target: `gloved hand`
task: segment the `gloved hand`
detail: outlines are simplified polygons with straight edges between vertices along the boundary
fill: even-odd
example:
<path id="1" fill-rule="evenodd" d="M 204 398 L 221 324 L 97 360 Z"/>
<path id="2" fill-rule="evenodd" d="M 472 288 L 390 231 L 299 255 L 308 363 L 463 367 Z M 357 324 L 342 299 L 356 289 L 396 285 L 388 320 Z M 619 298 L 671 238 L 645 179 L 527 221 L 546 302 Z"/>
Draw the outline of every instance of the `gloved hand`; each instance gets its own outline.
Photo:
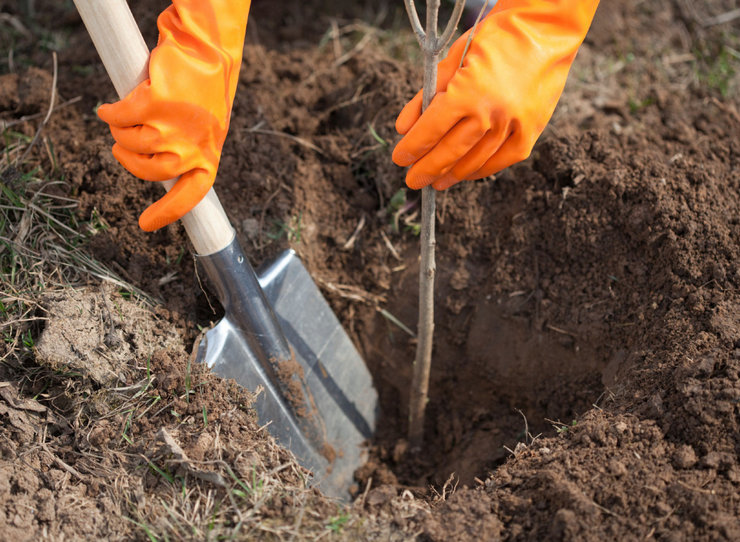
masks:
<path id="1" fill-rule="evenodd" d="M 98 113 L 101 119 L 109 124 L 114 139 L 113 154 L 123 166 L 135 176 L 151 181 L 160 181 L 180 177 L 168 193 L 144 211 L 139 220 L 140 227 L 147 231 L 153 231 L 177 220 L 189 212 L 206 194 L 213 184 L 227 131 L 241 63 L 250 0 L 173 0 L 172 4 L 158 17 L 159 41 L 149 58 L 149 77 L 120 102 L 99 106 Z"/>
<path id="2" fill-rule="evenodd" d="M 489 15 L 480 22 L 464 58 L 463 54 L 470 30 L 453 44 L 447 56 L 438 66 L 437 94 L 422 115 L 422 92 L 418 93 L 402 110 L 396 121 L 397 132 L 405 134 L 393 151 L 393 161 L 400 166 L 412 166 L 407 173 L 406 182 L 411 189 L 418 189 L 431 184 L 436 190 L 443 190 L 463 180 L 475 180 L 491 175 L 528 157 L 536 141 L 551 117 L 565 84 L 572 61 L 587 32 L 599 0 L 499 0 Z"/>

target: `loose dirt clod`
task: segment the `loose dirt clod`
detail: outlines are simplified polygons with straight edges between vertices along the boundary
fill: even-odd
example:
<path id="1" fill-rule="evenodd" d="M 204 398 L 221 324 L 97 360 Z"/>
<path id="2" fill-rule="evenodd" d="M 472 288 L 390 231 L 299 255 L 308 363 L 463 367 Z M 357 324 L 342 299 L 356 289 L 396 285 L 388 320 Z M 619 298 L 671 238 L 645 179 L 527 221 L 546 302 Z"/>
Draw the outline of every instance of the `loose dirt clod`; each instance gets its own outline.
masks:
<path id="1" fill-rule="evenodd" d="M 184 353 L 184 346 L 181 338 L 171 326 L 152 318 L 152 313 L 140 304 L 124 297 L 111 285 L 104 284 L 99 287 L 82 290 L 71 289 L 48 295 L 44 304 L 48 319 L 36 347 L 37 361 L 57 371 L 80 373 L 100 385 L 111 386 L 121 383 L 130 383 L 132 361 L 145 368 L 153 352 L 161 349 Z"/>

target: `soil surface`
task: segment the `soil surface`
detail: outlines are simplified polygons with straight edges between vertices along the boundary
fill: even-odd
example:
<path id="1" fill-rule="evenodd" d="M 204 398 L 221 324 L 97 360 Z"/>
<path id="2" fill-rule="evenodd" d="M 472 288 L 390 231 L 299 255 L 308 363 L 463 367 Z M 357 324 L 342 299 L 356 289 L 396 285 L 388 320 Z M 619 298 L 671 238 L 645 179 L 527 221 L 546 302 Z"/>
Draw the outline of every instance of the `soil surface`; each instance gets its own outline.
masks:
<path id="1" fill-rule="evenodd" d="M 740 126 L 737 48 L 740 18 L 721 23 L 735 2 L 605 1 L 576 61 L 556 115 L 529 159 L 489 180 L 459 185 L 438 196 L 436 339 L 423 450 L 410 450 L 404 438 L 415 339 L 387 316 L 416 328 L 418 269 L 418 193 L 403 189 L 403 170 L 391 164 L 395 115 L 419 87 L 419 72 L 407 59 L 414 46 L 401 8 L 392 3 L 255 2 L 234 111 L 216 188 L 251 261 L 259 265 L 289 246 L 296 250 L 367 361 L 380 396 L 381 415 L 369 462 L 357 472 L 357 524 L 339 537 L 365 539 L 480 540 L 736 540 L 740 538 Z M 16 537 L 134 537 L 122 511 L 132 507 L 101 486 L 114 472 L 132 499 L 155 481 L 141 458 L 179 457 L 173 440 L 190 460 L 180 473 L 205 485 L 226 474 L 206 462 L 220 460 L 247 467 L 259 459 L 274 471 L 289 460 L 256 426 L 248 393 L 203 372 L 191 398 L 189 354 L 200 330 L 221 317 L 212 295 L 202 289 L 179 224 L 149 235 L 137 229 L 137 214 L 159 194 L 158 188 L 127 175 L 110 155 L 111 136 L 94 114 L 95 104 L 116 99 L 81 25 L 69 11 L 53 8 L 67 35 L 59 54 L 59 100 L 82 99 L 55 111 L 45 129 L 83 220 L 95 214 L 104 225 L 89 241 L 88 250 L 97 259 L 160 303 L 157 319 L 176 328 L 181 344 L 133 358 L 131 372 L 117 376 L 122 389 L 149 374 L 158 375 L 147 393 L 175 406 L 128 423 L 125 409 L 87 412 L 84 424 L 64 402 L 67 388 L 82 385 L 55 372 L 50 394 L 8 368 L 0 387 L 0 530 Z M 34 66 L 0 77 L 0 111 L 7 119 L 46 111 L 51 81 L 48 53 L 36 50 Z M 328 519 L 336 508 L 316 491 L 306 490 L 266 508 L 265 517 L 295 517 L 303 506 Z M 150 43 L 161 2 L 130 3 Z M 113 292 L 92 291 L 91 298 L 123 303 Z M 120 329 L 122 321 L 99 319 L 101 329 Z M 291 466 L 291 478 L 274 483 L 298 484 L 300 468 Z M 74 517 L 71 502 L 96 518 Z M 77 301 L 102 312 L 105 302 Z M 207 410 L 212 425 L 194 424 Z"/>

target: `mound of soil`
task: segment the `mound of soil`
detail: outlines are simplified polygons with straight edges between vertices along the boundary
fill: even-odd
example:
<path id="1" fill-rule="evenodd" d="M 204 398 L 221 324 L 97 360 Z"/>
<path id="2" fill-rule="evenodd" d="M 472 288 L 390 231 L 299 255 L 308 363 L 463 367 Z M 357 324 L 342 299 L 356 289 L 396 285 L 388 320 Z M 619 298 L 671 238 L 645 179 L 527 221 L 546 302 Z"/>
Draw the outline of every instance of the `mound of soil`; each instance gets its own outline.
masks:
<path id="1" fill-rule="evenodd" d="M 730 540 L 739 538 L 740 276 L 740 115 L 734 94 L 738 78 L 711 79 L 724 42 L 738 22 L 712 23 L 712 18 L 729 12 L 731 2 L 702 2 L 700 16 L 681 2 L 662 0 L 652 5 L 629 1 L 603 5 L 575 65 L 559 111 L 529 159 L 487 181 L 460 185 L 439 195 L 435 348 L 423 452 L 409 449 L 404 437 L 414 338 L 383 314 L 415 328 L 418 275 L 418 194 L 403 189 L 403 171 L 390 163 L 396 113 L 418 86 L 419 72 L 389 53 L 401 47 L 396 28 L 404 14 L 394 6 L 370 25 L 348 19 L 365 14 L 363 6 L 324 6 L 322 2 L 255 3 L 231 128 L 216 188 L 251 260 L 260 263 L 290 245 L 298 252 L 367 360 L 381 399 L 381 418 L 369 463 L 358 471 L 358 538 L 561 540 L 601 539 Z M 60 55 L 60 91 L 64 99 L 81 94 L 81 102 L 57 111 L 44 131 L 54 142 L 59 164 L 80 201 L 80 217 L 97 213 L 105 225 L 90 241 L 89 251 L 125 278 L 165 304 L 159 316 L 177 325 L 187 350 L 202 327 L 219 318 L 201 289 L 179 225 L 146 235 L 136 227 L 137 213 L 159 195 L 156 187 L 135 181 L 110 157 L 110 137 L 91 111 L 97 101 L 115 99 L 79 24 L 70 22 L 72 46 L 83 56 Z M 43 506 L 17 524 L 6 508 L 6 524 L 41 529 L 46 523 Z M 133 2 L 141 26 L 153 21 L 149 3 Z M 35 483 L 49 500 L 61 498 L 51 480 Z M 2 84 L 19 86 L 46 72 L 32 70 Z M 23 109 L 3 92 L 0 105 L 18 115 L 34 111 Z M 175 380 L 187 355 L 161 352 L 171 358 Z M 178 424 L 179 441 L 197 440 L 194 430 Z M 220 435 L 244 445 L 256 432 L 246 436 Z M 43 112 L 48 94 L 41 93 L 35 109 Z M 314 506 L 328 516 L 330 507 L 316 500 Z M 182 406 L 193 417 L 198 407 Z M 140 438 L 156 439 L 152 429 Z"/>

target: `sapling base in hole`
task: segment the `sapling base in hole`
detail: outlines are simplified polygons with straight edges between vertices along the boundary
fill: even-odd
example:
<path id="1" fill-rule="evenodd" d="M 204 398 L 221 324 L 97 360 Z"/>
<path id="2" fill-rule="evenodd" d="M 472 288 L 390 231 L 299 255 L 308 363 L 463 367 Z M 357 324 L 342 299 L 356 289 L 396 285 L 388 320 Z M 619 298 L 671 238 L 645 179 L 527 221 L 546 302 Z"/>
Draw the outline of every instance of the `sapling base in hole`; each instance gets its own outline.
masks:
<path id="1" fill-rule="evenodd" d="M 418 449 L 423 441 L 424 414 L 427 403 L 433 341 L 434 319 L 434 280 L 436 271 L 435 256 L 435 190 L 429 186 L 422 189 L 421 250 L 419 297 L 418 341 L 414 364 L 409 406 L 409 443 L 412 449 Z M 437 66 L 440 54 L 451 38 L 460 19 L 466 0 L 456 0 L 452 15 L 443 33 L 439 36 L 437 31 L 440 0 L 426 0 L 426 31 L 422 26 L 413 0 L 405 0 L 405 6 L 413 29 L 422 49 L 424 61 L 423 101 L 422 110 L 426 109 L 436 92 Z"/>

